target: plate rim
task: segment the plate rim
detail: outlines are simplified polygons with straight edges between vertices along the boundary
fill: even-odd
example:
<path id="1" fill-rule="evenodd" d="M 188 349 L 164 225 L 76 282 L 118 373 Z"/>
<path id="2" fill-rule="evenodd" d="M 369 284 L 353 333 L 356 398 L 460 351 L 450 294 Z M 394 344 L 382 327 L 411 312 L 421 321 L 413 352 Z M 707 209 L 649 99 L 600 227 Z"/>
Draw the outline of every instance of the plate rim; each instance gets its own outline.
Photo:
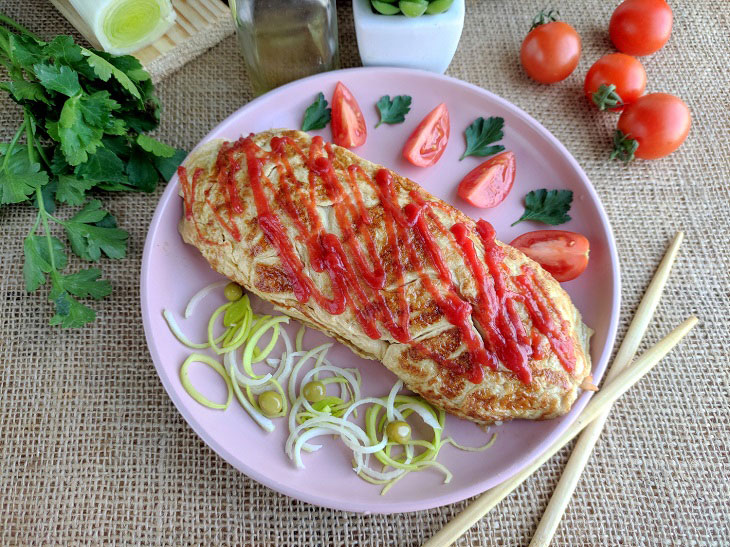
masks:
<path id="1" fill-rule="evenodd" d="M 423 500 L 395 502 L 374 510 L 371 502 L 360 503 L 357 499 L 342 503 L 292 487 L 244 463 L 213 438 L 187 408 L 168 381 L 167 376 L 161 373 L 161 356 L 155 342 L 152 330 L 152 313 L 146 301 L 154 235 L 160 225 L 164 211 L 177 188 L 177 174 L 173 174 L 156 206 L 145 240 L 140 270 L 140 304 L 146 342 L 158 377 L 177 410 L 200 439 L 228 464 L 252 479 L 269 488 L 292 498 L 326 508 L 368 514 L 388 514 L 426 510 L 462 501 L 492 488 L 513 476 L 543 454 L 557 437 L 576 420 L 592 396 L 592 392 L 584 392 L 575 401 L 569 413 L 560 418 L 561 423 L 537 445 L 530 457 L 516 458 L 513 464 L 491 478 L 495 483 L 485 488 L 486 480 L 474 482 L 471 486 L 437 496 L 427 496 Z M 221 127 L 275 94 L 317 79 L 329 79 L 355 72 L 393 73 L 431 78 L 464 87 L 483 95 L 511 111 L 553 146 L 568 162 L 581 179 L 596 206 L 601 223 L 606 228 L 609 253 L 615 286 L 612 301 L 614 313 L 610 320 L 605 345 L 593 368 L 602 367 L 596 378 L 599 382 L 608 368 L 608 361 L 613 351 L 621 312 L 621 272 L 613 229 L 600 197 L 584 170 L 563 143 L 536 119 L 512 102 L 486 89 L 451 76 L 416 69 L 393 67 L 356 67 L 317 74 L 291 82 L 258 97 L 238 108 L 209 131 L 190 152 L 186 158 L 199 147 L 210 140 Z"/>

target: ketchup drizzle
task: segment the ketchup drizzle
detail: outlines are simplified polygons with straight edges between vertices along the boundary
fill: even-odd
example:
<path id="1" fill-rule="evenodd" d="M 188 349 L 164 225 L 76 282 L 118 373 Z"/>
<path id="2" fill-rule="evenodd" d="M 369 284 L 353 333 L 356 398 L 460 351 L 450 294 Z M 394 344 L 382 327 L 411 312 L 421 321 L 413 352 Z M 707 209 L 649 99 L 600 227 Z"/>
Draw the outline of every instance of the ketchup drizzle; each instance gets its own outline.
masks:
<path id="1" fill-rule="evenodd" d="M 359 165 L 349 165 L 345 170 L 346 176 L 339 177 L 335 167 L 337 158 L 330 144 L 324 144 L 321 137 L 314 137 L 306 155 L 291 137 L 272 137 L 270 153 L 255 144 L 250 136 L 222 145 L 215 163 L 216 177 L 226 206 L 216 209 L 207 196 L 213 186 L 206 190 L 205 199 L 220 224 L 239 242 L 241 237 L 234 216 L 244 211 L 236 179 L 245 161 L 259 224 L 266 238 L 277 251 L 297 301 L 305 303 L 311 299 L 333 316 L 351 309 L 364 332 L 374 340 L 382 337 L 378 322 L 397 342 L 408 343 L 441 365 L 463 375 L 473 383 L 481 383 L 485 366 L 497 371 L 499 361 L 525 384 L 531 383 L 530 359 L 543 359 L 539 343 L 544 336 L 566 370 L 572 372 L 576 360 L 567 322 L 561 318 L 558 326 L 549 313 L 555 307 L 529 267 L 522 265 L 522 274 L 512 277 L 503 263 L 506 252 L 495 242 L 494 228 L 484 220 L 477 221 L 476 235 L 484 247 L 484 257 L 478 257 L 471 230 L 461 221 L 446 229 L 432 208 L 447 209 L 426 200 L 415 190 L 410 193 L 411 202 L 401 207 L 397 200 L 390 171 L 378 169 L 373 180 Z M 406 291 L 404 257 L 447 320 L 457 328 L 470 358 L 467 366 L 412 339 L 409 332 L 410 312 Z M 461 296 L 441 247 L 429 226 L 433 226 L 454 245 L 475 280 L 477 293 L 471 302 Z M 331 296 L 324 295 L 309 276 L 279 216 L 272 210 L 266 189 L 295 228 L 294 238 L 306 246 L 313 271 L 329 276 Z M 372 235 L 372 220 L 358 183 L 364 180 L 379 197 L 388 242 L 379 253 Z M 339 236 L 324 228 L 317 209 L 317 189 L 323 189 L 331 204 Z M 185 168 L 177 170 L 183 191 L 186 219 L 196 221 L 192 210 L 198 171 L 190 186 Z M 287 153 L 292 150 L 309 172 L 306 184 L 296 177 Z M 522 303 L 532 322 L 532 331 L 528 337 L 514 302 Z M 395 284 L 396 303 L 390 306 L 383 295 L 388 283 Z M 272 162 L 279 182 L 275 185 L 263 170 L 263 164 Z M 437 273 L 436 283 L 426 271 L 429 264 Z M 510 280 L 521 290 L 520 294 L 510 289 Z M 389 256 L 387 271 L 380 254 Z"/>

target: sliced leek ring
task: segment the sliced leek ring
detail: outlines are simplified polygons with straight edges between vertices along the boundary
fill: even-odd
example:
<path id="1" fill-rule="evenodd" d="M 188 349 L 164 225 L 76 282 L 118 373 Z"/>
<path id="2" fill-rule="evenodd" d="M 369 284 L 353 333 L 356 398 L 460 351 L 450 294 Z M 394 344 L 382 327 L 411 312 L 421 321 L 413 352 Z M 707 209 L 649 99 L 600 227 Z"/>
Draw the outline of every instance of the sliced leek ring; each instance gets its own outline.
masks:
<path id="1" fill-rule="evenodd" d="M 81 17 L 89 26 L 104 50 L 114 54 L 129 54 L 153 42 L 167 32 L 174 22 L 176 16 L 170 0 L 69 0 Z"/>

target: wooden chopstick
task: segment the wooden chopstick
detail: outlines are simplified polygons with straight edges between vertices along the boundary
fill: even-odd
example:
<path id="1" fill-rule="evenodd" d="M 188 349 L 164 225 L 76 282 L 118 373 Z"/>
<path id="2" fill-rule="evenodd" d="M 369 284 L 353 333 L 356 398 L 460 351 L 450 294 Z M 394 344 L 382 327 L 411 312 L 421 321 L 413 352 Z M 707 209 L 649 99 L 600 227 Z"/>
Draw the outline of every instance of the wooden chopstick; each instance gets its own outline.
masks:
<path id="1" fill-rule="evenodd" d="M 580 415 L 551 446 L 530 465 L 510 479 L 484 493 L 475 501 L 424 544 L 424 547 L 446 546 L 450 545 L 510 493 L 587 426 L 593 420 L 599 416 L 679 343 L 686 334 L 694 327 L 698 320 L 696 316 L 691 316 L 660 341 L 644 353 L 629 367 L 616 376 L 612 381 L 606 383 L 603 387 L 592 399 Z"/>
<path id="2" fill-rule="evenodd" d="M 601 433 L 610 411 L 610 406 L 582 432 L 543 515 L 529 547 L 547 546 L 549 545 L 563 515 L 583 470 Z M 639 346 L 660 299 L 683 238 L 683 231 L 676 234 L 645 293 L 613 362 L 606 376 L 606 382 L 611 381 L 631 363 Z"/>

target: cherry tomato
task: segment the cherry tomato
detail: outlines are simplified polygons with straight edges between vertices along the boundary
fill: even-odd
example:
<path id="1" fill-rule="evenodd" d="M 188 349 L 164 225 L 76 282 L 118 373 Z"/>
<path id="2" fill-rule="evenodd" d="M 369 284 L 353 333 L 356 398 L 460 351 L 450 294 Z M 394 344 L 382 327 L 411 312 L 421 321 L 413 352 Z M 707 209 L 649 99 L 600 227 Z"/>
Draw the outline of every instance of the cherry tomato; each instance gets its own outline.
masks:
<path id="1" fill-rule="evenodd" d="M 589 259 L 589 240 L 581 234 L 562 230 L 540 230 L 523 234 L 512 241 L 510 245 L 518 249 L 537 262 L 559 282 L 569 281 L 576 278 L 586 269 Z"/>
<path id="2" fill-rule="evenodd" d="M 473 206 L 484 208 L 492 208 L 502 203 L 512 189 L 515 177 L 515 157 L 511 151 L 505 151 L 491 158 L 479 165 L 466 175 L 459 185 L 458 195 Z"/>
<path id="3" fill-rule="evenodd" d="M 365 143 L 367 136 L 367 130 L 362 112 L 357 102 L 351 92 L 342 82 L 338 82 L 332 100 L 332 116 L 331 123 L 333 138 L 333 142 L 338 145 L 349 148 L 354 148 L 360 146 Z"/>
<path id="4" fill-rule="evenodd" d="M 588 99 L 601 109 L 621 110 L 626 105 L 634 102 L 644 93 L 647 79 L 646 73 L 641 63 L 634 57 L 620 53 L 614 53 L 603 56 L 593 64 L 586 75 L 584 86 L 584 91 Z M 616 88 L 611 92 L 600 86 L 612 86 Z"/>
<path id="5" fill-rule="evenodd" d="M 652 93 L 639 98 L 636 102 L 628 106 L 619 118 L 617 127 L 621 134 L 617 139 L 617 150 L 613 154 L 627 161 L 632 159 L 631 152 L 638 158 L 649 159 L 661 158 L 673 152 L 683 143 L 687 136 L 691 125 L 691 115 L 688 107 L 682 100 L 675 96 L 664 93 Z M 628 153 L 628 157 L 623 156 L 624 151 Z"/>
<path id="6" fill-rule="evenodd" d="M 530 77 L 539 82 L 548 84 L 563 80 L 569 76 L 577 66 L 581 52 L 581 41 L 579 35 L 571 25 L 560 21 L 552 21 L 543 24 L 539 24 L 528 33 L 522 44 L 520 54 L 521 63 Z"/>
<path id="7" fill-rule="evenodd" d="M 438 162 L 444 151 L 448 142 L 450 131 L 449 113 L 445 103 L 441 103 L 423 119 L 410 136 L 406 142 L 402 153 L 404 158 L 415 166 L 424 167 L 430 166 Z"/>
<path id="8" fill-rule="evenodd" d="M 639 56 L 652 54 L 662 48 L 669 38 L 671 33 L 673 18 L 672 10 L 664 0 L 625 0 L 614 11 L 609 24 L 609 36 L 616 48 L 623 53 Z"/>

